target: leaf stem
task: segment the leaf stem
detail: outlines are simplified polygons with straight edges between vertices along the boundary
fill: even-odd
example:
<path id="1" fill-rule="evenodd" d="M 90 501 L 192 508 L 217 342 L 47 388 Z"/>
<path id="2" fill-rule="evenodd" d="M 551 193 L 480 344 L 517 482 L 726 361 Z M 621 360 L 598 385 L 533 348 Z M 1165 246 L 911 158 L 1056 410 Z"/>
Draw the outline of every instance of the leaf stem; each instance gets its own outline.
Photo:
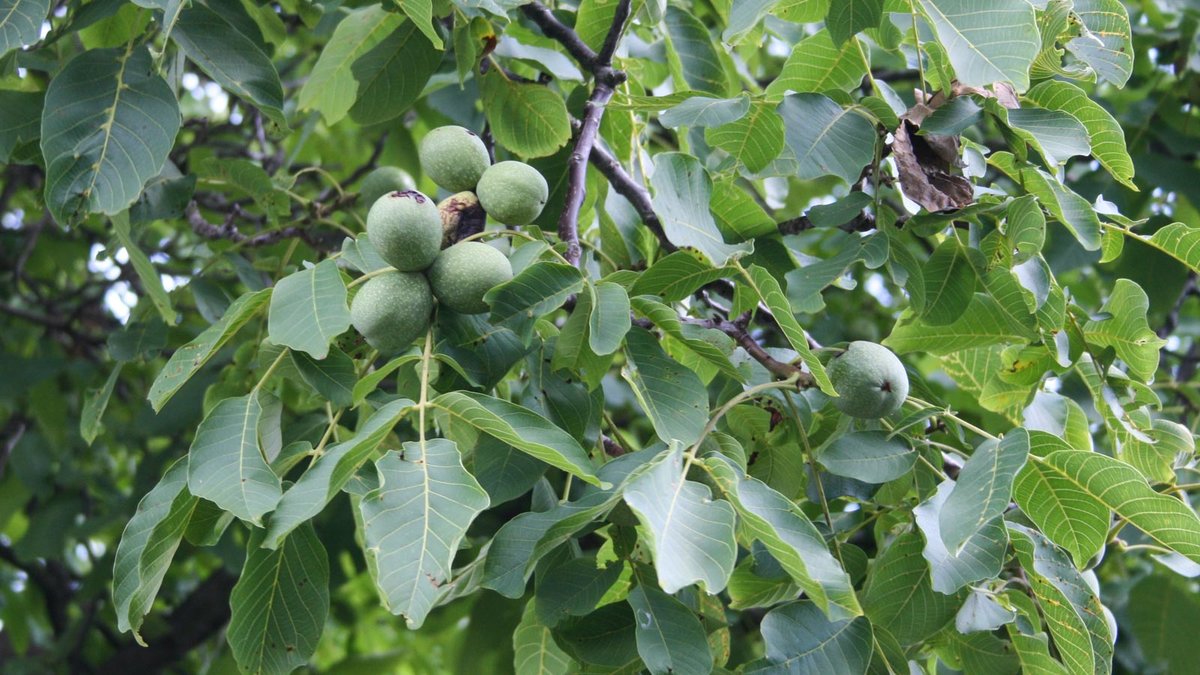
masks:
<path id="1" fill-rule="evenodd" d="M 999 440 L 999 437 L 984 430 L 964 420 L 952 412 L 947 408 L 936 405 L 915 397 L 909 396 L 904 402 L 917 406 L 921 409 L 933 409 L 941 411 L 939 415 L 953 421 L 962 427 L 980 436 L 993 440 Z"/>
<path id="2" fill-rule="evenodd" d="M 789 407 L 793 421 L 800 436 L 804 449 L 805 457 L 814 481 L 823 514 L 830 532 L 835 554 L 839 562 L 844 566 L 840 547 L 828 502 L 820 476 L 819 469 L 815 461 L 815 457 L 805 429 L 797 408 L 792 400 L 789 392 L 785 392 L 784 397 Z"/>
<path id="3" fill-rule="evenodd" d="M 729 410 L 744 401 L 769 390 L 790 388 L 795 386 L 800 378 L 795 374 L 786 380 L 769 382 L 754 386 L 732 397 L 716 411 L 702 431 L 699 437 L 687 452 L 683 472 L 685 476 L 688 470 L 694 462 L 699 448 L 707 437 L 715 428 L 717 424 Z"/>
<path id="4" fill-rule="evenodd" d="M 373 278 L 396 270 L 389 266 L 366 273 L 347 284 L 347 289 L 352 288 Z"/>
<path id="5" fill-rule="evenodd" d="M 250 393 L 252 395 L 256 394 L 264 385 L 274 373 L 284 359 L 290 353 L 290 349 L 285 347 L 275 359 L 252 389 Z"/>
<path id="6" fill-rule="evenodd" d="M 428 391 L 430 364 L 432 360 L 433 331 L 432 326 L 427 332 L 425 337 L 422 360 L 420 394 L 418 405 L 418 420 L 419 440 L 423 454 L 426 441 L 426 409 L 428 405 Z"/>

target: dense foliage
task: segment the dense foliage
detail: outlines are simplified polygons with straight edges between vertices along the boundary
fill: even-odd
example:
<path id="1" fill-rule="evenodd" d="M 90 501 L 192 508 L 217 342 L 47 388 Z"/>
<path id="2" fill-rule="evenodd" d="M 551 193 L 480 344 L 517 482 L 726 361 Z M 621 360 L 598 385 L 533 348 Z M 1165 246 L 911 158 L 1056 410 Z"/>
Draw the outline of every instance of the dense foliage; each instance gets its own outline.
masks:
<path id="1" fill-rule="evenodd" d="M 4 672 L 501 673 L 1014 673 L 1200 672 L 1193 631 L 1200 622 L 1200 462 L 1196 461 L 1200 349 L 1200 4 L 1192 0 L 565 0 L 549 5 L 514 0 L 0 0 L 0 667 Z M 387 259 L 420 258 L 411 272 L 392 272 L 366 234 L 368 210 L 378 195 L 413 188 L 439 206 L 444 246 L 471 240 L 434 261 L 437 231 L 389 243 Z M 477 133 L 489 157 L 473 146 L 423 139 L 447 125 Z"/>

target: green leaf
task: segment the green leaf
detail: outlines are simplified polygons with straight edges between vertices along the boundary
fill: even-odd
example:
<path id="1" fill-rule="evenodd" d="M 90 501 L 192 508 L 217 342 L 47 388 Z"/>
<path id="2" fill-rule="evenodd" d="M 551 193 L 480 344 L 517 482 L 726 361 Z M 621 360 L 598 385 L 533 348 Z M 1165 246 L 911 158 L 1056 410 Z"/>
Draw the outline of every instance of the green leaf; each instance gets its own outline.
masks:
<path id="1" fill-rule="evenodd" d="M 292 360 L 302 379 L 318 393 L 337 408 L 350 406 L 353 402 L 353 390 L 357 380 L 355 362 L 342 351 L 335 348 L 324 360 L 317 360 L 302 352 L 289 352 Z"/>
<path id="2" fill-rule="evenodd" d="M 584 616 L 594 611 L 609 589 L 618 581 L 624 568 L 623 563 L 610 564 L 606 567 L 593 557 L 580 557 L 572 559 L 539 574 L 536 589 L 535 600 L 530 603 L 535 605 L 539 619 L 545 626 L 554 627 L 567 616 Z"/>
<path id="3" fill-rule="evenodd" d="M 362 125 L 375 124 L 391 120 L 406 112 L 420 96 L 430 78 L 436 71 L 442 59 L 442 53 L 434 48 L 423 30 L 432 30 L 432 26 L 423 29 L 412 21 L 406 21 L 355 60 L 349 70 L 358 84 L 357 99 L 349 110 L 350 117 Z"/>
<path id="4" fill-rule="evenodd" d="M 273 509 L 279 501 L 282 493 L 279 477 L 271 470 L 259 446 L 258 425 L 262 409 L 255 391 L 249 395 L 224 399 L 213 408 L 198 427 L 188 454 L 188 489 L 192 494 L 209 500 L 243 520 L 259 525 L 263 515 Z"/>
<path id="5" fill-rule="evenodd" d="M 681 65 L 684 80 L 690 89 L 722 96 L 726 94 L 729 87 L 721 60 L 704 24 L 686 10 L 674 5 L 669 5 L 665 14 L 665 24 L 670 46 L 677 55 Z"/>
<path id="6" fill-rule="evenodd" d="M 714 183 L 709 207 L 726 242 L 739 243 L 778 233 L 778 227 L 774 220 L 751 195 L 734 181 L 726 179 Z"/>
<path id="7" fill-rule="evenodd" d="M 1025 196 L 1014 200 L 1007 206 L 1005 232 L 1009 244 L 1013 251 L 1013 261 L 1018 264 L 1030 259 L 1041 252 L 1045 239 L 1045 217 L 1035 197 Z"/>
<path id="8" fill-rule="evenodd" d="M 11 161 L 13 151 L 23 144 L 28 143 L 39 138 L 45 92 L 32 92 L 0 90 L 0 163 L 7 163 Z"/>
<path id="9" fill-rule="evenodd" d="M 589 345 L 592 351 L 600 356 L 614 353 L 620 346 L 631 326 L 630 307 L 630 299 L 624 288 L 617 284 L 609 282 L 600 282 L 594 285 L 594 300 L 589 318 Z"/>
<path id="10" fill-rule="evenodd" d="M 151 610 L 156 595 L 178 547 L 198 500 L 187 491 L 187 461 L 181 458 L 173 463 L 156 486 L 141 499 L 136 510 L 125 527 L 116 551 L 113 573 L 112 595 L 120 632 L 131 630 L 140 644 L 144 644 L 138 632 L 144 616 Z"/>
<path id="11" fill-rule="evenodd" d="M 803 512 L 791 501 L 759 480 L 747 476 L 731 461 L 723 457 L 711 457 L 704 461 L 716 484 L 736 508 L 744 532 L 762 543 L 792 580 L 833 620 L 852 618 L 862 614 L 851 580 L 835 557 L 830 552 L 824 538 Z"/>
<path id="12" fill-rule="evenodd" d="M 1122 442 L 1117 453 L 1117 457 L 1133 466 L 1153 483 L 1172 483 L 1175 479 L 1175 466 L 1178 458 L 1191 456 L 1195 451 L 1196 442 L 1191 432 L 1187 427 L 1171 420 L 1159 418 L 1153 420 L 1146 432 L 1152 442 L 1139 439 L 1129 434 Z"/>
<path id="13" fill-rule="evenodd" d="M 1074 0 L 1073 13 L 1083 24 L 1082 35 L 1066 42 L 1066 49 L 1089 66 L 1101 78 L 1118 87 L 1124 87 L 1132 72 L 1134 56 L 1130 21 L 1124 4 L 1118 0 Z"/>
<path id="14" fill-rule="evenodd" d="M 643 672 L 644 667 L 638 654 L 635 633 L 635 621 L 631 608 L 625 602 L 614 602 L 585 617 L 573 619 L 555 631 L 556 640 L 574 658 L 586 664 L 580 672 L 633 674 Z"/>
<path id="15" fill-rule="evenodd" d="M 661 220 L 667 239 L 678 247 L 696 249 L 702 253 L 716 266 L 724 265 L 729 258 L 750 250 L 750 246 L 726 244 L 708 206 L 711 200 L 712 182 L 707 171 L 694 156 L 676 152 L 659 153 L 654 158 L 654 172 L 650 180 L 654 190 L 653 205 Z"/>
<path id="16" fill-rule="evenodd" d="M 763 619 L 761 629 L 766 648 L 766 657 L 747 664 L 743 672 L 756 675 L 783 675 L 791 673 L 811 674 L 824 673 L 865 673 L 872 659 L 874 639 L 871 623 L 864 617 L 837 621 L 828 620 L 812 602 L 800 601 L 771 610 Z"/>
<path id="17" fill-rule="evenodd" d="M 879 27 L 883 17 L 884 0 L 843 0 L 831 3 L 826 20 L 826 24 L 834 43 L 841 44 L 863 30 Z"/>
<path id="18" fill-rule="evenodd" d="M 1007 608 L 1001 604 L 989 594 L 978 591 L 972 591 L 957 614 L 955 620 L 955 627 L 958 632 L 964 634 L 975 632 L 990 632 L 998 629 L 1005 625 L 1015 621 L 1017 616 L 1017 610 Z M 1007 542 L 1007 530 L 1002 535 L 1003 539 Z M 998 523 L 1002 529 L 1004 524 Z"/>
<path id="19" fill-rule="evenodd" d="M 180 125 L 179 108 L 171 88 L 153 67 L 148 49 L 130 42 L 127 48 L 92 50 L 73 58 L 53 79 L 47 89 L 41 129 L 41 149 L 46 162 L 45 201 L 54 218 L 64 225 L 81 213 L 101 212 L 111 216 L 123 211 L 137 199 L 144 185 L 162 171 Z"/>
<path id="20" fill-rule="evenodd" d="M 830 91 L 846 91 L 857 87 L 867 73 L 868 66 L 864 58 L 864 51 L 857 39 L 840 40 L 836 45 L 829 31 L 821 30 L 796 44 L 777 78 L 767 86 L 766 93 L 769 98 L 777 99 L 788 92 L 807 93 L 818 93 Z M 851 0 L 844 0 L 833 5 L 839 5 Z"/>
<path id="21" fill-rule="evenodd" d="M 685 327 L 676 311 L 648 296 L 640 296 L 632 299 L 632 305 L 639 314 L 645 317 L 667 336 L 677 341 L 698 357 L 714 366 L 727 376 L 736 381 L 742 381 L 745 376 L 731 363 L 729 354 L 711 342 L 689 331 L 685 333 Z"/>
<path id="22" fill-rule="evenodd" d="M 602 482 L 597 478 L 587 453 L 572 436 L 529 409 L 507 401 L 482 394 L 461 391 L 443 393 L 431 402 L 434 406 L 442 409 L 456 421 L 460 421 L 515 447 L 540 460 L 569 473 L 593 485 L 600 486 Z"/>
<path id="23" fill-rule="evenodd" d="M 667 355 L 653 335 L 643 328 L 633 328 L 627 336 L 626 352 L 630 365 L 623 374 L 635 393 L 639 403 L 651 421 L 659 438 L 668 443 L 675 441 L 689 446 L 698 440 L 709 416 L 708 395 L 703 383 L 695 372 L 682 365 Z"/>
<path id="24" fill-rule="evenodd" d="M 1071 479 L 1034 457 L 1019 472 L 1013 486 L 1013 497 L 1022 510 L 1050 540 L 1067 550 L 1071 555 L 1077 568 L 1081 568 L 1105 546 L 1110 519 L 1109 509 L 1095 499 L 1080 498 L 1079 490 Z M 1050 435 L 1045 432 L 1030 432 L 1033 439 Z"/>
<path id="25" fill-rule="evenodd" d="M 1118 279 L 1101 311 L 1107 317 L 1089 320 L 1083 327 L 1083 333 L 1088 342 L 1103 347 L 1112 347 L 1120 359 L 1126 363 L 1132 376 L 1143 382 L 1152 382 L 1159 363 L 1159 349 L 1166 344 L 1148 325 L 1147 316 L 1149 300 L 1145 292 L 1134 282 L 1127 279 Z"/>
<path id="26" fill-rule="evenodd" d="M 856 182 L 863 168 L 874 160 L 877 133 L 868 118 L 853 109 L 846 109 L 824 95 L 802 93 L 785 96 L 777 109 L 784 122 L 786 142 L 798 164 L 797 178 L 813 179 L 831 175 L 839 177 L 848 184 Z"/>
<path id="27" fill-rule="evenodd" d="M 232 612 L 226 636 L 238 665 L 242 672 L 284 675 L 307 663 L 316 651 L 329 609 L 329 566 L 325 550 L 311 524 L 299 529 L 279 550 L 269 550 L 259 547 L 263 537 L 263 530 L 255 530 L 251 535 L 241 576 L 231 592 L 229 602 Z"/>
<path id="28" fill-rule="evenodd" d="M 981 121 L 983 108 L 969 96 L 956 96 L 943 105 L 939 107 L 922 122 L 920 126 L 921 135 L 944 135 L 957 136 L 970 127 Z"/>
<path id="29" fill-rule="evenodd" d="M 1134 468 L 1118 460 L 1097 453 L 1073 451 L 1054 452 L 1031 460 L 1075 485 L 1075 501 L 1094 501 L 1115 512 L 1160 544 L 1196 562 L 1200 562 L 1200 520 L 1193 509 L 1178 499 L 1154 491 Z"/>
<path id="30" fill-rule="evenodd" d="M 959 605 L 957 597 L 940 594 L 932 589 L 929 567 L 922 554 L 924 546 L 920 535 L 913 530 L 894 539 L 874 561 L 869 571 L 863 597 L 863 607 L 872 624 L 890 630 L 902 644 L 909 645 L 920 641 L 940 630 L 953 620 Z"/>
<path id="31" fill-rule="evenodd" d="M 714 98 L 702 96 L 694 96 L 662 112 L 658 119 L 663 126 L 670 128 L 685 126 L 713 127 L 730 123 L 743 117 L 750 108 L 751 103 L 749 95 L 743 94 L 734 99 Z"/>
<path id="32" fill-rule="evenodd" d="M 468 468 L 488 493 L 493 507 L 516 498 L 528 492 L 538 481 L 546 471 L 547 465 L 517 449 L 492 437 L 484 435 L 478 438 L 471 456 L 473 461 Z"/>
<path id="33" fill-rule="evenodd" d="M 1085 579 L 1070 563 L 1064 554 L 1039 533 L 1014 523 L 1007 523 L 1010 538 L 1035 597 L 1039 603 L 1060 657 L 1072 673 L 1089 673 L 1106 674 L 1111 672 L 1112 636 L 1099 599 Z M 1072 453 L 1083 455 L 1091 453 Z"/>
<path id="34" fill-rule="evenodd" d="M 1100 224 L 1098 216 L 1090 203 L 1045 172 L 1027 163 L 1019 164 L 1012 154 L 1006 151 L 993 153 L 988 159 L 989 163 L 1008 176 L 1031 194 L 1038 198 L 1039 203 L 1043 206 L 1078 239 L 1081 245 L 1088 250 L 1100 250 Z"/>
<path id="35" fill-rule="evenodd" d="M 490 323 L 511 327 L 518 335 L 527 335 L 536 319 L 562 305 L 568 297 L 579 292 L 583 285 L 583 277 L 578 268 L 564 263 L 548 262 L 537 262 L 525 268 L 510 280 L 490 290 L 484 298 L 491 304 Z"/>
<path id="36" fill-rule="evenodd" d="M 977 447 L 960 471 L 952 491 L 939 515 L 939 522 L 943 543 L 956 556 L 964 544 L 990 521 L 1004 512 L 1010 500 L 1014 478 L 1029 457 L 1030 441 L 1028 432 L 1022 428 L 1015 428 L 998 441 L 990 439 Z"/>
<path id="37" fill-rule="evenodd" d="M 534 610 L 535 605 L 532 601 L 526 604 L 520 623 L 513 634 L 514 662 L 515 675 L 567 675 L 574 662 L 555 642 L 549 628 L 540 622 Z"/>
<path id="38" fill-rule="evenodd" d="M 1086 129 L 1078 119 L 1066 112 L 1031 106 L 1010 110 L 998 105 L 994 108 L 1000 112 L 1008 125 L 1020 138 L 1028 143 L 1044 157 L 1051 171 L 1066 163 L 1071 157 L 1088 155 L 1091 150 L 1090 138 Z"/>
<path id="39" fill-rule="evenodd" d="M 419 362 L 422 358 L 421 354 L 414 353 L 404 355 L 394 358 L 381 367 L 362 377 L 353 387 L 353 405 L 357 407 L 373 392 L 377 389 L 381 382 L 398 369 L 408 364 Z"/>
<path id="40" fill-rule="evenodd" d="M 705 138 L 708 143 L 727 152 L 745 166 L 747 171 L 754 173 L 760 172 L 779 156 L 784 146 L 785 139 L 783 122 L 772 105 L 765 102 L 755 102 L 749 109 L 748 113 L 736 120 L 706 129 Z M 739 187 L 739 193 L 745 194 Z"/>
<path id="41" fill-rule="evenodd" d="M 180 13 L 171 35 L 187 57 L 231 94 L 258 107 L 267 117 L 283 128 L 287 128 L 287 121 L 283 111 L 283 91 L 276 68 L 261 47 L 236 29 L 216 12 L 202 5 L 192 5 Z"/>
<path id="42" fill-rule="evenodd" d="M 673 673 L 709 673 L 713 667 L 713 657 L 708 644 L 705 630 L 694 613 L 678 600 L 656 588 L 639 585 L 629 593 L 628 601 L 634 612 L 635 620 L 635 633 L 638 652 L 646 668 L 654 675 L 663 675 Z"/>
<path id="43" fill-rule="evenodd" d="M 416 406 L 409 398 L 388 402 L 366 420 L 352 438 L 331 445 L 313 460 L 304 473 L 283 495 L 271 517 L 262 545 L 268 548 L 277 548 L 287 535 L 298 526 L 320 513 L 339 491 L 350 481 L 402 418 Z"/>
<path id="44" fill-rule="evenodd" d="M 404 443 L 403 450 L 388 452 L 376 462 L 380 486 L 366 495 L 360 505 L 363 524 L 364 547 L 385 605 L 392 613 L 404 616 L 410 629 L 419 628 L 438 599 L 439 587 L 451 578 L 453 558 L 470 524 L 489 504 L 488 494 L 463 467 L 456 444 L 446 439 L 432 439 L 427 441 Z"/>
<path id="45" fill-rule="evenodd" d="M 330 342 L 350 327 L 350 314 L 347 302 L 346 286 L 334 260 L 326 259 L 313 267 L 300 270 L 280 280 L 272 294 L 268 319 L 268 336 L 272 343 L 307 353 L 320 361 L 328 355 Z"/>
<path id="46" fill-rule="evenodd" d="M 562 97 L 552 89 L 538 84 L 511 81 L 494 69 L 482 77 L 480 87 L 484 110 L 497 143 L 524 158 L 544 157 L 553 154 L 571 139 L 571 127 L 568 112 Z"/>
<path id="47" fill-rule="evenodd" d="M 177 314 L 162 283 L 162 277 L 149 258 L 137 244 L 131 233 L 128 214 L 123 212 L 114 216 L 111 220 L 116 238 L 125 249 L 130 261 L 142 284 L 142 290 L 146 293 L 166 324 L 173 325 L 177 322 Z"/>
<path id="48" fill-rule="evenodd" d="M 237 193 L 243 193 L 253 198 L 257 205 L 265 211 L 269 218 L 278 219 L 290 214 L 290 199 L 284 191 L 280 189 L 260 165 L 246 159 L 208 157 L 196 164 L 196 172 L 204 184 L 210 184 Z"/>
<path id="49" fill-rule="evenodd" d="M 999 82 L 1011 83 L 1020 92 L 1029 87 L 1029 70 L 1040 49 L 1040 37 L 1033 8 L 1026 0 L 918 0 L 930 20 L 940 42 L 946 49 L 958 80 L 969 86 L 982 87 Z"/>
<path id="50" fill-rule="evenodd" d="M 0 58 L 10 51 L 33 44 L 41 37 L 42 24 L 52 8 L 50 0 L 0 0 Z"/>
<path id="51" fill-rule="evenodd" d="M 659 296 L 668 303 L 677 302 L 689 296 L 702 287 L 717 280 L 734 276 L 736 270 L 725 267 L 714 267 L 699 251 L 689 250 L 679 250 L 661 258 L 635 280 L 630 292 L 630 296 L 647 295 Z"/>
<path id="52" fill-rule="evenodd" d="M 1167 666 L 1162 672 L 1186 673 L 1200 671 L 1200 653 L 1195 648 L 1192 627 L 1200 623 L 1200 605 L 1192 588 L 1176 579 L 1159 575 L 1148 575 L 1130 590 L 1128 614 L 1133 633 L 1149 664 Z"/>
<path id="53" fill-rule="evenodd" d="M 425 36 L 435 49 L 440 51 L 444 49 L 444 43 L 434 24 L 432 0 L 395 0 L 396 3 L 410 20 Z"/>
<path id="54" fill-rule="evenodd" d="M 770 12 L 782 20 L 798 23 L 810 23 L 820 21 L 826 16 L 831 5 L 831 0 L 779 0 L 773 3 L 774 7 Z"/>
<path id="55" fill-rule="evenodd" d="M 924 290 L 925 304 L 920 318 L 927 325 L 942 326 L 950 324 L 960 317 L 972 300 L 976 286 L 976 272 L 957 237 L 950 236 L 937 246 L 924 268 Z"/>
<path id="56" fill-rule="evenodd" d="M 401 15 L 386 10 L 380 5 L 376 4 L 350 11 L 338 24 L 319 56 L 308 79 L 299 92 L 298 106 L 301 111 L 318 110 L 328 126 L 341 120 L 352 108 L 366 87 L 353 70 L 358 61 L 397 30 L 405 20 Z M 368 59 L 377 63 L 373 70 L 377 74 L 379 65 L 376 59 Z"/>
<path id="57" fill-rule="evenodd" d="M 671 448 L 662 452 L 642 473 L 631 480 L 625 489 L 624 498 L 646 531 L 660 586 L 670 594 L 699 582 L 707 593 L 714 594 L 724 589 L 736 562 L 737 550 L 734 534 L 735 511 L 727 501 L 713 501 L 710 489 L 705 485 L 687 480 L 683 467 L 683 446 L 676 442 Z"/>
<path id="58" fill-rule="evenodd" d="M 155 411 L 159 411 L 172 396 L 243 326 L 264 308 L 271 295 L 270 288 L 242 295 L 229 306 L 219 321 L 215 323 L 190 342 L 176 350 L 153 382 L 147 397 Z"/>
<path id="59" fill-rule="evenodd" d="M 901 477 L 911 471 L 917 460 L 916 452 L 900 437 L 891 436 L 884 431 L 860 431 L 836 436 L 821 452 L 817 460 L 833 474 L 879 484 Z"/>
<path id="60" fill-rule="evenodd" d="M 1082 89 L 1071 83 L 1060 80 L 1044 80 L 1025 93 L 1025 98 L 1043 108 L 1067 113 L 1083 125 L 1088 135 L 1091 153 L 1110 174 L 1125 186 L 1137 190 L 1132 181 L 1135 171 L 1133 162 L 1127 151 L 1124 133 L 1116 119 L 1103 107 L 1091 99 Z"/>
<path id="61" fill-rule="evenodd" d="M 837 395 L 823 366 L 809 347 L 806 335 L 793 314 L 792 310 L 777 281 L 766 269 L 753 264 L 743 275 L 748 283 L 747 287 L 772 313 L 792 348 L 796 351 L 822 391 L 831 396 Z"/>
<path id="62" fill-rule="evenodd" d="M 868 269 L 877 268 L 887 260 L 891 246 L 887 235 L 877 233 L 864 237 L 848 234 L 841 238 L 841 246 L 836 253 L 822 259 L 817 259 L 799 268 L 790 271 L 784 276 L 793 313 L 817 313 L 825 308 L 822 292 L 846 274 L 850 267 L 861 260 Z M 809 212 L 811 218 L 821 219 L 815 208 Z M 858 209 L 850 217 L 857 215 Z"/>
<path id="63" fill-rule="evenodd" d="M 938 487 L 937 493 L 914 509 L 915 520 L 926 541 L 922 554 L 930 565 L 933 590 L 950 596 L 962 588 L 976 582 L 998 577 L 1006 557 L 1008 537 L 1002 517 L 994 516 L 965 539 L 958 550 L 949 549 L 943 534 L 944 529 L 941 523 L 950 513 L 947 505 L 955 485 L 952 481 L 944 481 Z"/>
<path id="64" fill-rule="evenodd" d="M 1023 672 L 1032 675 L 1069 675 L 1064 665 L 1051 656 L 1049 650 L 1049 641 L 1045 633 L 1040 632 L 1035 635 L 1022 634 L 1015 624 L 1009 624 L 1008 629 L 1009 637 Z"/>
<path id="65" fill-rule="evenodd" d="M 1125 231 L 1126 236 L 1130 236 L 1177 259 L 1195 273 L 1200 274 L 1200 227 L 1196 227 L 1177 222 L 1164 226 L 1147 239 Z"/>
<path id="66" fill-rule="evenodd" d="M 992 297 L 977 293 L 959 319 L 945 326 L 931 326 L 921 323 L 910 310 L 903 312 L 888 338 L 882 343 L 899 353 L 907 353 L 921 351 L 942 355 L 966 349 L 997 344 L 1026 342 L 1032 338 L 1032 330 L 1014 321 L 1009 316 Z"/>
<path id="67" fill-rule="evenodd" d="M 728 44 L 735 45 L 739 43 L 756 28 L 760 27 L 767 13 L 777 4 L 780 0 L 744 0 L 731 4 L 726 27 L 722 34 L 722 40 Z"/>
<path id="68" fill-rule="evenodd" d="M 609 490 L 589 489 L 575 501 L 562 502 L 545 511 L 527 511 L 506 522 L 493 537 L 485 562 L 482 585 L 510 598 L 519 598 L 524 593 L 527 580 L 537 564 L 546 554 L 566 541 L 579 530 L 611 510 L 621 500 L 621 487 L 629 475 L 640 470 L 641 466 L 655 454 L 654 449 L 621 455 L 608 462 L 599 471 L 600 480 L 610 484 Z"/>
<path id="69" fill-rule="evenodd" d="M 80 420 L 80 435 L 90 447 L 102 428 L 102 418 L 110 400 L 124 363 L 117 362 L 102 387 L 98 389 L 87 389 Z"/>

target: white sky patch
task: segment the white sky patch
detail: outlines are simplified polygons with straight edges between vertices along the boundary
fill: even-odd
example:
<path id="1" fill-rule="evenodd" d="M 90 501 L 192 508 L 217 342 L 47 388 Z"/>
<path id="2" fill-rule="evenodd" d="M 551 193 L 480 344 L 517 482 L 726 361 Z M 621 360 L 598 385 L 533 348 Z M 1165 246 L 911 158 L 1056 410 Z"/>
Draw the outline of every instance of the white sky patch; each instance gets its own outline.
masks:
<path id="1" fill-rule="evenodd" d="M 114 317 L 122 324 L 127 324 L 132 310 L 137 304 L 138 300 L 137 294 L 133 293 L 128 282 L 120 281 L 113 284 L 105 293 L 104 302 L 106 307 Z"/>
<path id="2" fill-rule="evenodd" d="M 10 230 L 18 230 L 23 227 L 24 211 L 21 209 L 15 209 L 0 216 L 0 227 Z"/>
<path id="3" fill-rule="evenodd" d="M 864 283 L 865 290 L 878 300 L 882 304 L 889 307 L 895 305 L 895 297 L 889 290 L 883 276 L 877 273 L 868 275 Z"/>

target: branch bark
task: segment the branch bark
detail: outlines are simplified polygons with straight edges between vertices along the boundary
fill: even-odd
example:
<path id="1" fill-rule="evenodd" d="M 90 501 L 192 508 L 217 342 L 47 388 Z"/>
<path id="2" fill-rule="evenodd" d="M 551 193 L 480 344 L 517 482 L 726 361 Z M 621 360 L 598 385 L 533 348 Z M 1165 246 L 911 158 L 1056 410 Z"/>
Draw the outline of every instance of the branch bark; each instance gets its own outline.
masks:
<path id="1" fill-rule="evenodd" d="M 201 583 L 167 618 L 168 628 L 150 640 L 148 647 L 142 647 L 131 641 L 109 658 L 100 670 L 106 673 L 143 673 L 164 672 L 169 666 L 178 662 L 193 649 L 213 636 L 228 622 L 230 616 L 229 597 L 236 580 L 234 576 L 222 570 L 217 570 Z"/>
<path id="2" fill-rule="evenodd" d="M 595 80 L 593 90 L 586 103 L 583 119 L 579 126 L 576 142 L 566 170 L 568 178 L 566 199 L 558 224 L 558 235 L 566 245 L 565 258 L 572 264 L 578 266 L 582 252 L 578 237 L 579 213 L 586 194 L 586 180 L 587 162 L 592 153 L 606 106 L 613 96 L 616 87 L 625 80 L 625 73 L 612 68 L 611 62 L 630 13 L 631 0 L 619 0 L 612 23 L 599 53 L 593 52 L 574 30 L 561 23 L 548 8 L 536 2 L 524 6 L 524 11 L 542 30 L 546 35 L 560 42 L 582 67 L 591 72 Z"/>

